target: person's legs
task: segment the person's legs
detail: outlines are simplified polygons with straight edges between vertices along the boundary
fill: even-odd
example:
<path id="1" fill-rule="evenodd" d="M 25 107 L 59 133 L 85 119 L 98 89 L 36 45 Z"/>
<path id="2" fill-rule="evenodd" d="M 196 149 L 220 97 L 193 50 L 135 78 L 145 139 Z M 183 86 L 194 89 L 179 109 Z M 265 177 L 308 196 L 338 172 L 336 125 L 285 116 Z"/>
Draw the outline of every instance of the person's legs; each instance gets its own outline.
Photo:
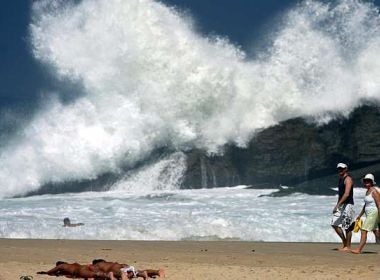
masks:
<path id="1" fill-rule="evenodd" d="M 148 277 L 153 278 L 157 276 L 159 276 L 159 278 L 163 278 L 165 277 L 165 273 L 164 269 L 160 268 L 162 269 L 157 270 L 149 269 L 145 270 L 147 273 Z"/>
<path id="2" fill-rule="evenodd" d="M 332 225 L 332 227 L 333 227 L 335 231 L 341 239 L 342 241 L 342 245 L 343 243 L 342 249 L 346 247 L 346 238 L 343 231 L 341 227 Z"/>
<path id="3" fill-rule="evenodd" d="M 380 230 L 379 229 L 375 229 L 373 232 L 375 236 L 376 240 L 376 244 L 380 244 Z"/>
<path id="4" fill-rule="evenodd" d="M 87 270 L 81 270 L 78 276 L 78 277 L 83 278 L 90 280 L 99 279 L 109 279 L 113 280 L 115 278 L 111 278 L 111 276 L 109 274 L 101 272 L 95 272 Z"/>
<path id="5" fill-rule="evenodd" d="M 370 232 L 376 230 L 378 222 L 378 210 L 376 209 L 370 209 L 367 211 L 366 209 L 366 218 L 361 228 L 361 237 L 359 245 L 357 248 L 351 251 L 353 253 L 360 254 L 362 251 L 366 243 L 367 239 L 368 232 Z"/>
<path id="6" fill-rule="evenodd" d="M 144 270 L 139 270 L 136 274 L 137 277 L 140 277 L 144 279 L 144 280 L 148 278 L 148 275 L 146 271 Z"/>
<path id="7" fill-rule="evenodd" d="M 128 280 L 129 279 L 127 275 L 127 273 L 123 272 L 121 274 L 121 279 L 124 280 Z"/>
<path id="8" fill-rule="evenodd" d="M 346 240 L 345 249 L 346 247 L 349 251 L 351 247 L 352 231 L 350 227 L 347 231 L 346 229 Z"/>
<path id="9" fill-rule="evenodd" d="M 369 233 L 365 230 L 361 230 L 361 237 L 359 245 L 356 249 L 352 250 L 351 251 L 351 252 L 356 254 L 360 254 L 366 243 L 367 239 L 367 233 Z"/>

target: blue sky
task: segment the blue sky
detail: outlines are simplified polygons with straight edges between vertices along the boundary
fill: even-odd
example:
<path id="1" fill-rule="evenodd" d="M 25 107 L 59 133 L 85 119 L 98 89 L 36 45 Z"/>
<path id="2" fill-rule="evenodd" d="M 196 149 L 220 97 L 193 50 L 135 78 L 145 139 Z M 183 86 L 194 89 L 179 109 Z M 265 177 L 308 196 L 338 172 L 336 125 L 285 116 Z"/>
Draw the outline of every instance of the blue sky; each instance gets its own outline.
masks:
<path id="1" fill-rule="evenodd" d="M 281 0 L 257 0 L 253 1 L 247 0 L 240 0 L 236 1 L 228 0 L 162 0 L 164 2 L 188 11 L 196 21 L 198 30 L 206 34 L 215 34 L 228 37 L 232 42 L 244 46 L 250 45 L 251 41 L 257 38 L 262 30 L 267 24 L 271 23 L 278 14 L 285 9 L 297 3 L 297 1 L 291 0 L 279 1 Z"/>

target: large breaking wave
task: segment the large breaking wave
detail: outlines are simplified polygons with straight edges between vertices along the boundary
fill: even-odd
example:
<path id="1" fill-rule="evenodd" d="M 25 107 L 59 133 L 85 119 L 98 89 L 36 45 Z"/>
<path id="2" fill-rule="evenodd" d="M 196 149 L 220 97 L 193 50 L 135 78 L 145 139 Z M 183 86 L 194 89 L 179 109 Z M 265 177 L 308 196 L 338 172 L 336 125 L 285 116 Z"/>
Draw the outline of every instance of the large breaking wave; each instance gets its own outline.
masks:
<path id="1" fill-rule="evenodd" d="M 34 2 L 32 21 L 30 25 L 31 42 L 34 56 L 52 70 L 57 79 L 81 84 L 77 98 L 67 103 L 61 103 L 54 92 L 33 119 L 0 150 L 0 180 L 2 184 L 1 197 L 27 193 L 47 183 L 96 178 L 105 172 L 119 172 L 122 166 L 132 165 L 160 147 L 182 150 L 195 147 L 217 153 L 226 142 L 244 146 L 256 131 L 292 117 L 309 115 L 324 123 L 335 114 L 347 114 L 363 100 L 380 98 L 380 22 L 378 9 L 372 4 L 354 0 L 342 0 L 330 5 L 315 1 L 305 1 L 287 12 L 271 37 L 272 42 L 266 52 L 256 54 L 255 59 L 247 58 L 241 48 L 233 45 L 224 38 L 207 38 L 195 32 L 190 19 L 174 9 L 154 0 L 100 0 L 62 1 L 44 0 Z"/>

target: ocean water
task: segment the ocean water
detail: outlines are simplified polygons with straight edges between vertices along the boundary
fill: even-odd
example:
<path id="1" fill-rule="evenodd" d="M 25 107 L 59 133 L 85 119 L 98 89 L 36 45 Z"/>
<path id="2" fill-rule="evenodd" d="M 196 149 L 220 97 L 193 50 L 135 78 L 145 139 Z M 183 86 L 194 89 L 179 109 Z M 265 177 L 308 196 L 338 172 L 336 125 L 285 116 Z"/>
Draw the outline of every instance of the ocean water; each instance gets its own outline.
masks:
<path id="1" fill-rule="evenodd" d="M 325 123 L 337 116 L 347 116 L 354 108 L 367 101 L 380 102 L 380 24 L 379 9 L 372 2 L 353 0 L 321 1 L 305 0 L 290 8 L 268 23 L 268 30 L 263 39 L 268 48 L 250 51 L 255 57 L 249 57 L 240 46 L 233 45 L 226 37 L 206 37 L 196 32 L 196 22 L 184 12 L 154 0 L 85 0 L 81 1 L 39 0 L 32 3 L 28 42 L 34 59 L 66 88 L 56 92 L 41 89 L 41 101 L 33 116 L 17 120 L 18 127 L 10 132 L 2 131 L 0 147 L 0 237 L 15 238 L 130 239 L 156 240 L 221 239 L 267 241 L 339 241 L 329 226 L 331 212 L 337 198 L 296 194 L 281 198 L 265 197 L 272 190 L 248 190 L 243 187 L 197 190 L 178 190 L 186 168 L 183 151 L 199 148 L 211 153 L 222 153 L 225 143 L 245 147 L 257 131 L 293 117 L 305 117 L 317 123 Z M 49 185 L 95 179 L 102 174 L 119 174 L 121 179 L 106 192 L 67 193 L 16 198 Z M 151 162 L 151 154 L 162 147 L 175 152 L 166 158 Z M 11 127 L 17 117 L 11 111 L 1 117 L 1 127 Z M 84 227 L 62 228 L 63 217 L 70 217 L 73 221 L 86 223 Z M 122 173 L 142 162 L 150 163 L 132 172 Z M 66 90 L 70 88 L 70 98 L 64 99 Z"/>
<path id="2" fill-rule="evenodd" d="M 245 185 L 229 188 L 186 190 L 156 191 L 136 193 L 122 191 L 92 192 L 73 194 L 47 195 L 0 200 L 0 238 L 24 238 L 114 240 L 230 240 L 296 242 L 340 242 L 330 225 L 331 212 L 337 201 L 337 197 L 325 196 L 312 196 L 300 194 L 277 198 L 265 196 L 276 190 L 261 190 L 247 189 Z M 357 213 L 361 210 L 365 189 L 355 189 L 356 208 Z M 63 227 L 63 220 L 67 216 L 74 222 L 83 222 L 85 226 L 73 227 Z M 359 241 L 360 233 L 353 235 L 353 241 Z M 369 234 L 369 243 L 374 241 L 373 235 Z"/>
<path id="3" fill-rule="evenodd" d="M 41 103 L 33 116 L 18 121 L 18 129 L 2 136 L 0 146 L 0 197 L 10 197 L 27 193 L 47 184 L 93 179 L 105 173 L 117 173 L 147 158 L 157 149 L 165 147 L 177 151 L 200 148 L 212 153 L 222 152 L 224 144 L 230 144 L 245 147 L 256 131 L 293 117 L 306 116 L 316 122 L 324 123 L 339 115 L 346 116 L 365 100 L 380 101 L 380 20 L 378 7 L 369 2 L 353 0 L 341 0 L 325 2 L 306 0 L 290 8 L 268 23 L 268 31 L 260 40 L 265 41 L 268 48 L 250 51 L 256 55 L 250 58 L 240 46 L 232 45 L 226 37 L 206 37 L 196 32 L 194 20 L 186 13 L 154 0 L 94 0 L 72 1 L 39 0 L 32 3 L 29 41 L 33 58 L 62 84 L 62 92 L 69 90 L 71 98 L 65 101 L 60 91 L 53 92 L 41 88 Z M 13 124 L 17 115 L 8 120 Z"/>

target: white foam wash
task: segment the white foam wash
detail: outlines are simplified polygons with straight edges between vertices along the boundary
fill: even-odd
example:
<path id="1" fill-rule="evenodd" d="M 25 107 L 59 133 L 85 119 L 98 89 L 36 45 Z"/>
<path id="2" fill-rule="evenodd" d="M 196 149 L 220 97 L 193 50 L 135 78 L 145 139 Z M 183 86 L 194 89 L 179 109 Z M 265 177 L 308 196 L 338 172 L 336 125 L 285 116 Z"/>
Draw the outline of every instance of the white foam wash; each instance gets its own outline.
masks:
<path id="1" fill-rule="evenodd" d="M 14 199 L 4 199 L 0 201 L 0 237 L 13 238 L 81 239 L 116 240 L 224 240 L 326 242 L 340 242 L 330 225 L 332 209 L 336 203 L 337 197 L 313 196 L 297 194 L 288 197 L 274 198 L 259 195 L 268 194 L 274 190 L 251 190 L 237 187 L 230 188 L 172 191 L 158 191 L 140 194 L 121 191 L 102 193 L 92 193 L 48 195 Z M 70 217 L 72 221 L 85 223 L 83 227 L 63 228 L 63 217 Z M 356 206 L 357 213 L 361 209 L 364 190 L 355 190 Z M 354 234 L 353 240 L 358 241 L 361 234 Z M 373 235 L 369 234 L 369 243 L 374 241 Z"/>
<path id="2" fill-rule="evenodd" d="M 195 33 L 190 19 L 174 9 L 152 0 L 98 0 L 64 1 L 42 0 L 33 2 L 33 12 L 30 26 L 31 44 L 34 57 L 64 82 L 73 81 L 82 85 L 78 98 L 67 103 L 59 102 L 59 93 L 43 93 L 48 97 L 37 114 L 23 126 L 13 138 L 0 146 L 0 205 L 4 214 L 1 218 L 1 237 L 84 238 L 95 239 L 181 239 L 206 237 L 233 238 L 245 240 L 332 241 L 335 237 L 328 227 L 332 198 L 299 195 L 286 198 L 257 198 L 259 191 L 234 189 L 176 191 L 185 167 L 180 151 L 195 147 L 218 153 L 226 142 L 244 147 L 256 131 L 292 117 L 309 115 L 319 122 L 326 122 L 337 114 L 346 115 L 365 99 L 379 100 L 380 77 L 380 27 L 378 10 L 373 4 L 351 0 L 342 0 L 327 4 L 316 1 L 305 1 L 287 12 L 271 37 L 272 43 L 264 53 L 256 53 L 255 59 L 248 58 L 240 47 L 232 45 L 224 38 L 207 38 Z M 119 173 L 122 166 L 132 166 L 161 146 L 180 152 L 175 157 L 165 159 L 126 177 L 114 185 L 112 192 L 5 199 L 39 189 L 44 184 L 90 179 L 106 173 Z M 87 217 L 85 228 L 63 229 L 57 225 L 64 215 L 81 220 Z M 298 231 L 290 231 L 294 222 Z"/>

